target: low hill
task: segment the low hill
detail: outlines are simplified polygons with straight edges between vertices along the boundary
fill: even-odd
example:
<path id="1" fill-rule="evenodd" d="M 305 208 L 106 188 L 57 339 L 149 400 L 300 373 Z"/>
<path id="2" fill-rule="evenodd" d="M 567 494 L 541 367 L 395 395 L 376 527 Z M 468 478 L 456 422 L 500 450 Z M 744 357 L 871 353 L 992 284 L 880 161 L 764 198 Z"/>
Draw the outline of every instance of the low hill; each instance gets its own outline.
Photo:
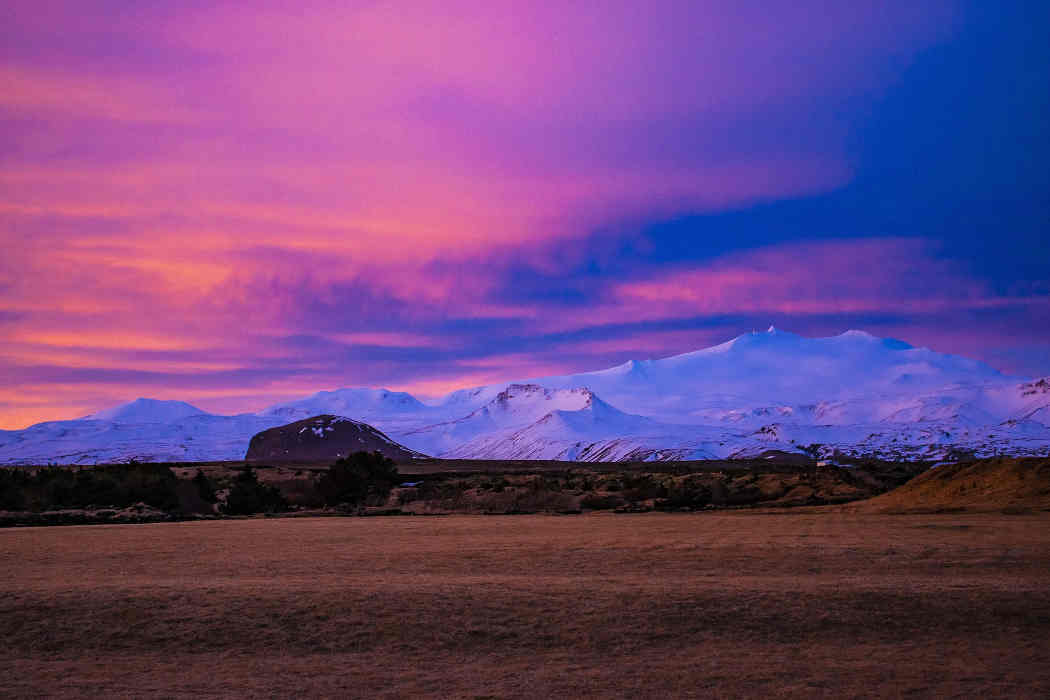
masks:
<path id="1" fill-rule="evenodd" d="M 849 508 L 866 512 L 894 513 L 952 511 L 1050 510 L 1050 458 L 1007 458 L 1003 457 L 941 465 L 929 470 L 894 490 Z"/>
<path id="2" fill-rule="evenodd" d="M 419 455 L 397 443 L 372 426 L 343 417 L 325 414 L 313 417 L 263 431 L 252 437 L 245 458 L 249 461 L 269 460 L 304 461 L 334 460 L 359 451 L 377 451 L 396 461 L 409 460 Z"/>

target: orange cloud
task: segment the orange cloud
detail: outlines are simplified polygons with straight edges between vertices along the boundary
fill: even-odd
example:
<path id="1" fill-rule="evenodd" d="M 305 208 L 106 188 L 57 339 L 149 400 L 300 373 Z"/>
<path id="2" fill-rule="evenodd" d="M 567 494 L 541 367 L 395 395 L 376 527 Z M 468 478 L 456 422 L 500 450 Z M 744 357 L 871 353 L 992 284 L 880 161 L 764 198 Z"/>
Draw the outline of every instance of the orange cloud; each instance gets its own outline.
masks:
<path id="1" fill-rule="evenodd" d="M 35 66 L 9 64 L 0 64 L 0 109 L 36 116 L 46 114 L 52 118 L 98 118 L 120 122 L 135 122 L 189 124 L 198 121 L 199 115 L 188 109 L 176 99 L 175 95 L 160 85 L 132 79 L 59 70 L 48 70 Z"/>

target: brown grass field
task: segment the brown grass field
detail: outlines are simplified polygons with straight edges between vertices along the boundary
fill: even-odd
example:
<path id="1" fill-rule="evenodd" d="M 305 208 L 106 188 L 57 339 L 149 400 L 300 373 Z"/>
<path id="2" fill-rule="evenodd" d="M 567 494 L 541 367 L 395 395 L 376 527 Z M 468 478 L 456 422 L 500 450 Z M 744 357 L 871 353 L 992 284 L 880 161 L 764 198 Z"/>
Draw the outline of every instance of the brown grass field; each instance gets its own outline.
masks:
<path id="1" fill-rule="evenodd" d="M 844 697 L 1050 697 L 1050 513 L 903 515 L 867 514 L 831 508 L 686 514 L 252 519 L 136 525 L 0 529 L 0 696 L 196 697 L 243 696 L 414 697 Z"/>

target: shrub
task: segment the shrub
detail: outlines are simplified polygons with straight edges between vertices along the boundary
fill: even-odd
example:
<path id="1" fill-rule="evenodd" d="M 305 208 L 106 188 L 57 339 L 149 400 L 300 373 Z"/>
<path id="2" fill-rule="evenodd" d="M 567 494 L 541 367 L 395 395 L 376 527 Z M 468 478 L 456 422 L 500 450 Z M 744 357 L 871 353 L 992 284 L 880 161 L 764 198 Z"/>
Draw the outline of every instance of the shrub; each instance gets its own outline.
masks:
<path id="1" fill-rule="evenodd" d="M 324 501 L 318 488 L 317 480 L 305 477 L 294 477 L 271 481 L 272 485 L 281 493 L 291 507 L 318 508 L 325 505 Z"/>
<path id="2" fill-rule="evenodd" d="M 578 511 L 579 505 L 576 499 L 560 492 L 538 489 L 533 487 L 516 491 L 513 495 L 510 507 L 506 512 L 513 513 L 557 512 Z"/>
<path id="3" fill-rule="evenodd" d="M 331 505 L 347 504 L 356 505 L 371 501 L 385 500 L 391 490 L 401 480 L 393 461 L 378 452 L 357 452 L 337 461 L 319 481 L 318 486 L 326 504 Z"/>
<path id="4" fill-rule="evenodd" d="M 0 468 L 0 510 L 10 510 L 17 511 L 26 509 L 26 488 L 31 479 L 25 470 L 14 468 Z"/>
<path id="5" fill-rule="evenodd" d="M 43 510 L 96 507 L 101 506 L 121 508 L 141 502 L 162 510 L 172 511 L 178 508 L 179 502 L 176 492 L 177 478 L 167 466 L 133 463 L 126 464 L 78 468 L 48 467 L 31 472 L 26 470 L 11 468 L 0 471 L 0 504 L 11 509 Z"/>
<path id="6" fill-rule="evenodd" d="M 712 497 L 712 489 L 697 477 L 687 477 L 679 482 L 673 483 L 667 488 L 666 497 L 658 500 L 653 504 L 657 510 L 701 509 L 711 503 Z"/>
<path id="7" fill-rule="evenodd" d="M 266 513 L 281 512 L 287 510 L 288 504 L 279 491 L 271 485 L 260 483 L 254 470 L 249 467 L 240 472 L 234 480 L 223 508 L 223 512 L 232 515 L 244 515 L 258 513 Z"/>
<path id="8" fill-rule="evenodd" d="M 625 504 L 623 498 L 617 494 L 603 494 L 589 493 L 582 498 L 580 502 L 580 507 L 589 510 L 610 510 L 620 507 Z"/>
<path id="9" fill-rule="evenodd" d="M 635 502 L 658 498 L 664 498 L 667 494 L 667 489 L 663 483 L 651 474 L 625 474 L 620 477 L 623 487 L 622 491 L 623 497 L 627 502 Z"/>
<path id="10" fill-rule="evenodd" d="M 201 499 L 207 503 L 215 503 L 217 500 L 214 487 L 199 467 L 192 481 Z"/>

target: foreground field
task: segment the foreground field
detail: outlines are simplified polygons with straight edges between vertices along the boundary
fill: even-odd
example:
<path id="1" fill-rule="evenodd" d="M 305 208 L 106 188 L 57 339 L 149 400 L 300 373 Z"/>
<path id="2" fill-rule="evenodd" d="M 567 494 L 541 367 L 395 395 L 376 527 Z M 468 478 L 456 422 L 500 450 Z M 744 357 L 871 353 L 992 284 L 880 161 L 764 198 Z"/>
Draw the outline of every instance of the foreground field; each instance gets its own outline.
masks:
<path id="1" fill-rule="evenodd" d="M 876 515 L 821 509 L 810 511 L 568 516 L 260 519 L 157 524 L 0 530 L 0 696 L 351 696 L 356 697 L 743 696 L 788 695 L 1050 697 L 1050 514 Z"/>

